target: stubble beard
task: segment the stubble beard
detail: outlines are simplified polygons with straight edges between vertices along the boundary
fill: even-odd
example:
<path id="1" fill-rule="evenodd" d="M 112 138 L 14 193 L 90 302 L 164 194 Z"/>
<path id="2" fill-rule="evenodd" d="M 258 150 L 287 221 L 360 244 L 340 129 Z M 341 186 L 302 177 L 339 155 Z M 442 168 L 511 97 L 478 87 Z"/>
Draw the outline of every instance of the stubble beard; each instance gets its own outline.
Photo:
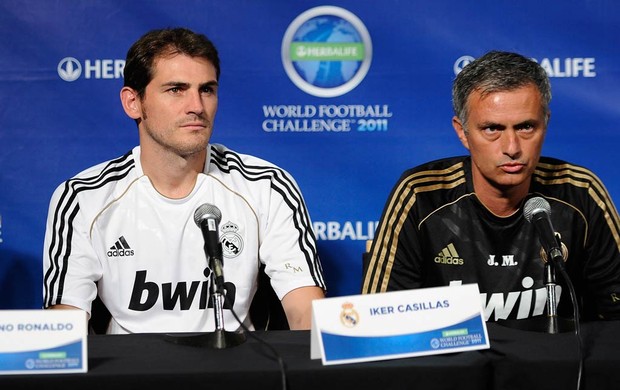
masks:
<path id="1" fill-rule="evenodd" d="M 174 154 L 186 159 L 196 154 L 204 152 L 209 142 L 212 131 L 212 122 L 206 118 L 199 116 L 200 120 L 204 123 L 205 129 L 199 133 L 182 135 L 182 140 L 178 135 L 179 129 L 186 120 L 182 120 L 176 123 L 172 127 L 162 130 L 156 130 L 149 126 L 146 122 L 144 127 L 146 135 L 156 144 L 159 146 L 160 150 Z M 143 119 L 147 119 L 147 115 L 143 111 Z"/>

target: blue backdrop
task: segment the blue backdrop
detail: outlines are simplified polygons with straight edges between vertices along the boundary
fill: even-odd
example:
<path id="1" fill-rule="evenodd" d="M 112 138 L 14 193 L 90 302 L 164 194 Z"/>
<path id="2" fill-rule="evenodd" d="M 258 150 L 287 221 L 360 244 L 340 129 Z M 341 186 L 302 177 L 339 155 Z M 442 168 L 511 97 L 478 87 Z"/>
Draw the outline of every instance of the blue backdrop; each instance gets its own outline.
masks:
<path id="1" fill-rule="evenodd" d="M 138 142 L 136 126 L 122 111 L 119 99 L 125 54 L 131 43 L 151 28 L 184 26 L 206 34 L 217 44 L 221 57 L 220 102 L 213 141 L 276 162 L 295 176 L 304 194 L 313 221 L 331 297 L 359 293 L 361 274 L 361 254 L 374 229 L 391 186 L 403 170 L 427 160 L 466 152 L 451 129 L 451 83 L 456 73 L 468 61 L 492 49 L 518 51 L 541 62 L 552 78 L 552 115 L 544 153 L 588 166 L 604 180 L 614 199 L 620 198 L 620 184 L 616 179 L 615 154 L 620 137 L 617 127 L 620 117 L 620 4 L 612 0 L 509 1 L 380 1 L 341 0 L 328 3 L 316 1 L 176 0 L 1 0 L 0 5 L 0 245 L 0 308 L 37 308 L 41 306 L 41 259 L 48 200 L 56 185 L 90 165 L 124 154 Z"/>

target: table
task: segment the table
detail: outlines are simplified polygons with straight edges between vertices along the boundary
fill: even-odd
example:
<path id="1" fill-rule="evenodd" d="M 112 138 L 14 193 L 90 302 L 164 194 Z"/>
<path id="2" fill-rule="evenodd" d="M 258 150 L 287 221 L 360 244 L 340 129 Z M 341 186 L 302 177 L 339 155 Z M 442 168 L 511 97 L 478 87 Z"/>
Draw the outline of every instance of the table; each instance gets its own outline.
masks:
<path id="1" fill-rule="evenodd" d="M 491 348 L 484 350 L 362 363 L 323 366 L 320 360 L 310 360 L 310 331 L 279 331 L 253 332 L 252 335 L 272 345 L 282 358 L 286 367 L 287 390 L 338 388 L 359 390 L 368 389 L 500 389 L 504 390 L 517 389 L 576 389 L 578 361 L 577 339 L 573 332 L 551 334 L 514 329 L 494 323 L 487 323 Z M 281 376 L 278 363 L 262 343 L 251 337 L 238 346 L 222 349 L 181 345 L 169 342 L 164 334 L 134 334 L 130 335 L 93 335 L 88 338 L 88 357 L 89 371 L 83 374 L 9 375 L 0 376 L 0 389 L 78 389 L 82 390 L 109 389 L 173 389 L 282 389 Z M 620 389 L 620 335 L 620 321 L 582 323 L 582 337 L 584 348 L 584 365 L 582 389 Z"/>

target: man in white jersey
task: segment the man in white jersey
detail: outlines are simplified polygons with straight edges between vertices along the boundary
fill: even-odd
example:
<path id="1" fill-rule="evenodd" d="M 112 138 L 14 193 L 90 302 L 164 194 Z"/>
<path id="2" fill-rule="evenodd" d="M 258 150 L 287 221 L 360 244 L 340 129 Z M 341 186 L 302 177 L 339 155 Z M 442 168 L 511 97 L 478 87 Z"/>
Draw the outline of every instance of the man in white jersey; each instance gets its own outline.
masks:
<path id="1" fill-rule="evenodd" d="M 92 302 L 98 296 L 112 315 L 107 333 L 182 332 L 200 332 L 214 330 L 214 322 L 209 289 L 211 270 L 207 264 L 202 233 L 194 220 L 194 212 L 203 204 L 215 205 L 222 213 L 218 229 L 222 243 L 226 299 L 224 321 L 226 330 L 237 330 L 240 326 L 231 312 L 230 303 L 241 322 L 252 327 L 248 312 L 257 287 L 257 279 L 262 264 L 283 307 L 291 329 L 309 329 L 311 324 L 311 300 L 324 298 L 325 284 L 309 215 L 297 184 L 286 171 L 264 160 L 235 152 L 222 145 L 209 143 L 218 102 L 219 60 L 217 50 L 205 36 L 182 28 L 152 30 L 144 35 L 128 51 L 120 97 L 125 113 L 137 123 L 140 145 L 122 156 L 87 169 L 59 186 L 51 197 L 44 247 L 44 308 L 78 308 L 90 314 Z"/>

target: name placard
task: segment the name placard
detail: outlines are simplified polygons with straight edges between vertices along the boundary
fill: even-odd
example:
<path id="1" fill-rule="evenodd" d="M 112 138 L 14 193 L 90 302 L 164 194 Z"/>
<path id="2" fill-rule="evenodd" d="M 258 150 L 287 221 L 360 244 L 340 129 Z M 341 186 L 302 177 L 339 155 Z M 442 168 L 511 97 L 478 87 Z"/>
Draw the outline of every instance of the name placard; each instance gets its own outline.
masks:
<path id="1" fill-rule="evenodd" d="M 364 295 L 357 295 L 329 298 L 313 301 L 312 307 L 313 321 L 311 331 L 311 359 L 321 358 L 324 365 L 401 358 L 490 348 L 477 284 L 466 285 L 420 289 Z"/>
<path id="2" fill-rule="evenodd" d="M 40 310 L 6 310 L 0 311 L 0 374 L 46 374 L 87 372 L 87 314 L 80 310 Z"/>

